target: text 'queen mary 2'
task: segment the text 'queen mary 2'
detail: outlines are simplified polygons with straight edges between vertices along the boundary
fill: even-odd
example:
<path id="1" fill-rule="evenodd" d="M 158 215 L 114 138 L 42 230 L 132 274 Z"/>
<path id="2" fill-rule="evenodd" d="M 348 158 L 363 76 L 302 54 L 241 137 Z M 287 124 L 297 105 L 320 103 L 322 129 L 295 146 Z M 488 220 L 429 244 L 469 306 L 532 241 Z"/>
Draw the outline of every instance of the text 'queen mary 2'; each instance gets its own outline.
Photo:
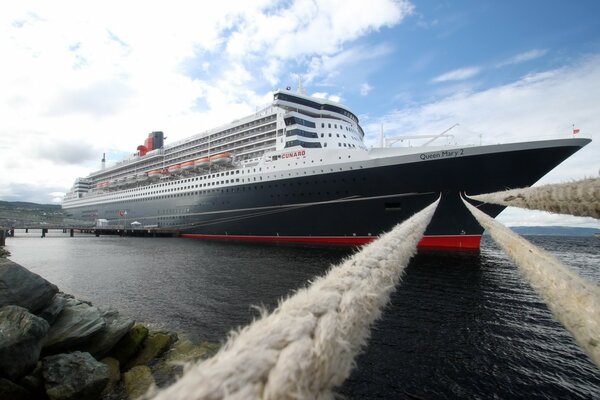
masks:
<path id="1" fill-rule="evenodd" d="M 459 193 L 478 194 L 531 185 L 591 140 L 574 138 L 498 145 L 367 149 L 363 141 L 364 133 L 355 114 L 343 105 L 286 91 L 276 91 L 272 104 L 253 115 L 178 142 L 163 146 L 163 132 L 152 132 L 135 155 L 77 180 L 72 190 L 65 196 L 62 206 L 73 218 L 99 223 L 110 228 L 167 228 L 180 230 L 181 236 L 194 238 L 352 245 L 367 243 L 431 203 L 441 195 L 441 201 L 419 247 L 466 249 L 479 249 L 482 229 L 461 202 Z M 503 207 L 485 204 L 480 209 L 494 217 L 502 211 Z"/>

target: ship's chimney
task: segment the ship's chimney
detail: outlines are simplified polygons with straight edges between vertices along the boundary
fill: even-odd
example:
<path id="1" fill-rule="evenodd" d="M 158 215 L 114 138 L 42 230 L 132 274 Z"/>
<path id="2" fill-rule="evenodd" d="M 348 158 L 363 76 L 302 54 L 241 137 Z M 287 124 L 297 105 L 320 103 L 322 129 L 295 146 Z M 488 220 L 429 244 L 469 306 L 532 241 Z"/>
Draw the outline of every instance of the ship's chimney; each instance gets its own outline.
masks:
<path id="1" fill-rule="evenodd" d="M 101 162 L 101 170 L 104 170 L 105 168 L 105 153 L 103 153 L 103 156 Z"/>

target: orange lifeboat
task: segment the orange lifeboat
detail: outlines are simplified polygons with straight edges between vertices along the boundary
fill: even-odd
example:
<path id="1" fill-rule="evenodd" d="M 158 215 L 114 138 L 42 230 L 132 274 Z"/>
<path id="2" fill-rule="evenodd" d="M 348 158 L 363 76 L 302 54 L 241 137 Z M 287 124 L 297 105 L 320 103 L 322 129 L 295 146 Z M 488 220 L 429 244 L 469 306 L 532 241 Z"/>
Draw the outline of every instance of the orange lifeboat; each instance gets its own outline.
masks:
<path id="1" fill-rule="evenodd" d="M 151 180 L 155 180 L 160 178 L 160 177 L 164 175 L 164 174 L 163 170 L 159 169 L 157 170 L 153 170 L 148 172 L 148 176 Z"/>
<path id="2" fill-rule="evenodd" d="M 171 173 L 171 174 L 180 172 L 180 164 L 176 164 L 176 165 L 169 166 L 167 169 L 168 172 Z"/>
<path id="3" fill-rule="evenodd" d="M 210 162 L 213 164 L 220 165 L 229 164 L 232 162 L 232 158 L 230 153 L 227 152 L 214 155 L 210 157 Z"/>
<path id="4" fill-rule="evenodd" d="M 194 161 L 188 161 L 181 164 L 180 165 L 180 170 L 182 171 L 186 171 L 190 170 L 194 168 Z"/>
<path id="5" fill-rule="evenodd" d="M 194 161 L 194 164 L 195 168 L 199 169 L 207 167 L 209 164 L 209 157 L 204 157 Z"/>

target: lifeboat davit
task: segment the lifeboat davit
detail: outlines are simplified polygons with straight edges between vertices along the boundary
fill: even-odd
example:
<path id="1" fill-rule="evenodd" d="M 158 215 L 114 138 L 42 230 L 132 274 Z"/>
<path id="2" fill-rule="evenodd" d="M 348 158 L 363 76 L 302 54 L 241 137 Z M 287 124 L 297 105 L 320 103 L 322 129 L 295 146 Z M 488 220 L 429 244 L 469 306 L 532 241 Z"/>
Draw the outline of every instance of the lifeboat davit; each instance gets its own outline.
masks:
<path id="1" fill-rule="evenodd" d="M 194 161 L 194 166 L 196 169 L 200 169 L 208 167 L 209 163 L 209 157 L 204 157 Z"/>
<path id="2" fill-rule="evenodd" d="M 164 174 L 163 170 L 159 170 L 161 169 L 157 170 L 154 170 L 150 171 L 147 173 L 148 177 L 152 180 L 156 180 L 163 176 Z"/>
<path id="3" fill-rule="evenodd" d="M 213 164 L 218 165 L 222 165 L 229 164 L 232 162 L 232 158 L 230 153 L 226 152 L 214 155 L 210 157 L 210 162 Z"/>
<path id="4" fill-rule="evenodd" d="M 180 165 L 178 164 L 170 166 L 167 169 L 168 172 L 171 173 L 171 174 L 180 172 Z"/>
<path id="5" fill-rule="evenodd" d="M 185 171 L 192 170 L 194 167 L 194 161 L 188 161 L 181 164 L 180 165 L 180 171 Z"/>

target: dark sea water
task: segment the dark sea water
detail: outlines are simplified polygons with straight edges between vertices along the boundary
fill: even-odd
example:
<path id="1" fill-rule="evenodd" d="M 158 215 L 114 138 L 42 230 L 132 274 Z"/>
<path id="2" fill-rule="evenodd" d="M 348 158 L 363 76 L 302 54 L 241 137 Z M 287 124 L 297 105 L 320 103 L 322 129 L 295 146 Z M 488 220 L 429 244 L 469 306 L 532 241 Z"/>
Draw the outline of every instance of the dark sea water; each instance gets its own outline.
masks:
<path id="1" fill-rule="evenodd" d="M 479 253 L 420 253 L 413 259 L 382 318 L 374 327 L 367 350 L 357 358 L 357 367 L 340 392 L 350 399 L 404 398 L 415 399 L 471 398 L 480 399 L 600 399 L 600 371 L 578 347 L 565 329 L 555 321 L 543 302 L 520 276 L 516 268 L 489 237 L 484 237 Z M 42 240 L 38 232 L 27 235 L 17 231 L 17 238 L 7 238 L 7 248 L 12 254 L 11 259 L 58 285 L 61 290 L 104 307 L 112 306 L 133 317 L 157 327 L 181 332 L 196 340 L 223 341 L 231 329 L 249 322 L 259 314 L 254 305 L 273 309 L 281 297 L 288 295 L 350 254 L 350 250 L 305 248 L 208 242 L 169 238 L 135 238 L 79 236 L 71 238 L 52 232 Z M 591 237 L 527 237 L 533 243 L 550 251 L 584 277 L 600 285 L 600 239 Z"/>

